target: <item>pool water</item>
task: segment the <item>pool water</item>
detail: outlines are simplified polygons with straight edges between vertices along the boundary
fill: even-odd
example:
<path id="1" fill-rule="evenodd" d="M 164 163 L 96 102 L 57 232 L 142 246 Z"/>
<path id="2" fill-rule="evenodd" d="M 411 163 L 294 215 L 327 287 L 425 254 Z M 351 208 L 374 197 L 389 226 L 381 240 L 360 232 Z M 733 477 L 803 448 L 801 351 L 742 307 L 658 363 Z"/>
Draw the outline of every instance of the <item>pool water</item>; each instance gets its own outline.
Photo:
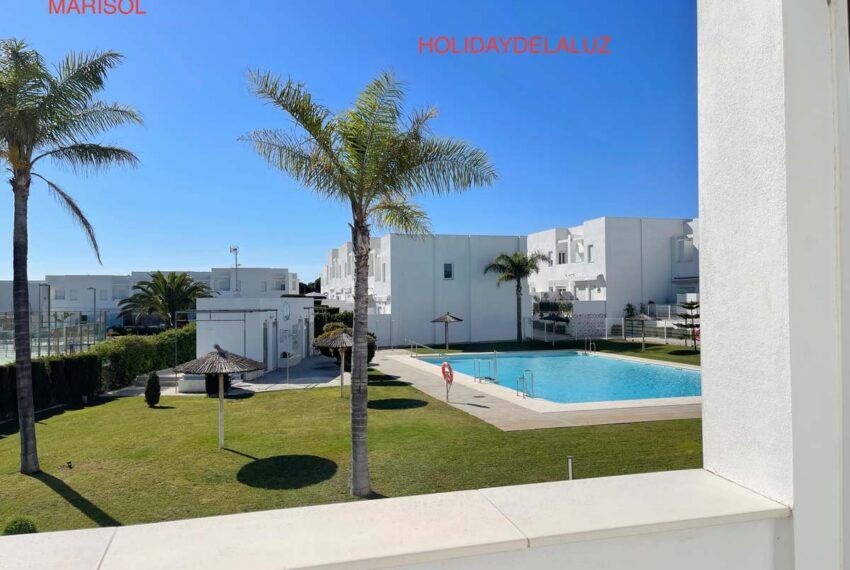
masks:
<path id="1" fill-rule="evenodd" d="M 569 351 L 547 351 L 537 352 L 499 353 L 497 357 L 496 376 L 498 383 L 507 389 L 515 390 L 517 378 L 526 370 L 534 371 L 534 397 L 562 403 L 575 403 L 697 396 L 701 395 L 700 372 L 696 370 L 656 364 L 642 363 Z M 476 370 L 475 360 L 480 360 L 481 376 L 493 376 L 493 355 L 479 355 L 449 355 L 445 357 L 426 357 L 421 359 L 437 366 L 448 360 L 454 370 L 474 377 Z"/>

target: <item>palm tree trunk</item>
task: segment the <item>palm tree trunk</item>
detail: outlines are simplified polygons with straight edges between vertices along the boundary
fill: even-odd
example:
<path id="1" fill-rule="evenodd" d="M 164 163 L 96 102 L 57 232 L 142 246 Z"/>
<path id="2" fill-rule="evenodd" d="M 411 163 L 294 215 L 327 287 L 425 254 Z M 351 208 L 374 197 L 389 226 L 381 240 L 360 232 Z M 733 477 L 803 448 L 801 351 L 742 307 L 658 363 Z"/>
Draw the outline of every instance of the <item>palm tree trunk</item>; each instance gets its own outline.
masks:
<path id="1" fill-rule="evenodd" d="M 14 206 L 13 235 L 13 300 L 18 411 L 20 431 L 20 471 L 25 474 L 38 473 L 40 469 L 37 452 L 34 401 L 33 395 L 29 313 L 28 276 L 27 272 L 28 254 L 28 233 L 27 229 L 28 199 L 30 179 L 28 174 L 16 172 L 13 178 Z"/>
<path id="2" fill-rule="evenodd" d="M 516 293 L 517 298 L 516 303 L 516 316 L 517 314 L 516 327 L 517 341 L 522 343 L 522 287 L 521 280 L 517 278 Z"/>
<path id="3" fill-rule="evenodd" d="M 368 497 L 372 494 L 368 459 L 367 431 L 368 375 L 368 338 L 367 334 L 368 320 L 368 260 L 370 245 L 370 234 L 368 224 L 364 221 L 355 220 L 352 230 L 352 241 L 354 245 L 355 270 L 354 301 L 353 342 L 350 382 L 352 457 L 350 492 L 357 497 Z"/>

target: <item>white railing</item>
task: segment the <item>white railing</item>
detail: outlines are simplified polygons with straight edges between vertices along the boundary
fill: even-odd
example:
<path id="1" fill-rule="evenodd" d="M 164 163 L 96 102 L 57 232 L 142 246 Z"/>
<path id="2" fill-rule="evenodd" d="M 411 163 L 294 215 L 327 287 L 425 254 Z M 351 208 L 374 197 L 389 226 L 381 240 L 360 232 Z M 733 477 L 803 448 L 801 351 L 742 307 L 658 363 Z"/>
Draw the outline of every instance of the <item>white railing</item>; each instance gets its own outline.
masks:
<path id="1" fill-rule="evenodd" d="M 415 357 L 419 355 L 418 349 L 423 349 L 427 351 L 431 354 L 435 356 L 444 356 L 446 352 L 442 352 L 420 343 L 418 343 L 409 338 L 404 340 L 410 346 L 410 356 Z"/>

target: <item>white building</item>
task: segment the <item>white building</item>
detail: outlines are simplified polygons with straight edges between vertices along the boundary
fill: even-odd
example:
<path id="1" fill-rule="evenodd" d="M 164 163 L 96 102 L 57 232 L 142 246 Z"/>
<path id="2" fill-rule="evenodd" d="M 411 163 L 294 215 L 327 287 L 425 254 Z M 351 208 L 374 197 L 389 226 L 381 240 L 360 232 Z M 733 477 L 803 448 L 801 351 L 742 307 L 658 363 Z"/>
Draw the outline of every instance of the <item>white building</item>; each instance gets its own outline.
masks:
<path id="1" fill-rule="evenodd" d="M 284 367 L 288 364 L 284 354 L 289 355 L 288 365 L 294 366 L 310 354 L 313 336 L 313 311 L 314 301 L 313 297 L 292 296 L 278 297 L 212 297 L 198 300 L 196 320 L 197 325 L 196 350 L 199 357 L 211 351 L 216 343 L 228 351 L 265 363 L 267 372 Z"/>
<path id="2" fill-rule="evenodd" d="M 528 235 L 528 251 L 546 253 L 552 261 L 529 279 L 530 292 L 542 299 L 572 301 L 574 313 L 599 313 L 609 317 L 622 317 L 625 304 L 675 304 L 679 295 L 699 293 L 699 252 L 698 221 L 694 219 L 674 219 L 601 217 L 567 228 L 555 228 Z"/>
<path id="3" fill-rule="evenodd" d="M 501 253 L 526 252 L 525 236 L 484 236 L 438 235 L 418 238 L 397 234 L 372 239 L 369 266 L 369 329 L 377 335 L 380 346 L 402 345 L 409 341 L 432 344 L 443 342 L 444 326 L 432 324 L 431 320 L 447 311 L 463 320 L 449 326 L 449 342 L 472 342 L 516 339 L 516 301 L 515 288 L 508 284 L 497 286 L 495 274 L 484 274 L 485 267 Z M 327 296 L 328 304 L 347 309 L 352 308 L 354 284 L 354 256 L 352 243 L 347 243 L 330 251 L 321 277 L 322 293 Z M 531 316 L 531 303 L 526 284 L 523 284 L 523 317 Z"/>
<path id="4" fill-rule="evenodd" d="M 49 294 L 50 312 L 57 313 L 81 314 L 90 317 L 94 310 L 111 325 L 117 323 L 120 301 L 130 296 L 136 283 L 150 278 L 151 271 L 135 271 L 127 275 L 47 275 L 44 280 L 30 281 L 30 311 L 47 311 Z M 208 284 L 212 290 L 222 297 L 274 298 L 286 294 L 298 294 L 298 275 L 285 268 L 229 268 L 213 268 L 209 271 L 185 271 L 192 279 Z M 12 281 L 0 281 L 0 312 L 12 312 Z"/>

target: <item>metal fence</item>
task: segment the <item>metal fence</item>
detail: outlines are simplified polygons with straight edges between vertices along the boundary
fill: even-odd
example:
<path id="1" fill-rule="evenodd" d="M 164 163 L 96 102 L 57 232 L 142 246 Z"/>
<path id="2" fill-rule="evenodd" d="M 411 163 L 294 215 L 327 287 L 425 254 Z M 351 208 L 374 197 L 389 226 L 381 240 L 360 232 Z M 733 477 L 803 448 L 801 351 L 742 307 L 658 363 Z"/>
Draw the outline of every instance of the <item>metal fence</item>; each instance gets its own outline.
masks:
<path id="1" fill-rule="evenodd" d="M 49 313 L 30 312 L 30 342 L 33 357 L 48 356 L 79 352 L 104 339 L 106 335 L 105 315 L 100 314 L 96 317 L 89 312 L 77 311 L 58 311 Z M 12 313 L 0 313 L 0 363 L 14 360 L 15 355 L 14 334 L 14 322 Z"/>

